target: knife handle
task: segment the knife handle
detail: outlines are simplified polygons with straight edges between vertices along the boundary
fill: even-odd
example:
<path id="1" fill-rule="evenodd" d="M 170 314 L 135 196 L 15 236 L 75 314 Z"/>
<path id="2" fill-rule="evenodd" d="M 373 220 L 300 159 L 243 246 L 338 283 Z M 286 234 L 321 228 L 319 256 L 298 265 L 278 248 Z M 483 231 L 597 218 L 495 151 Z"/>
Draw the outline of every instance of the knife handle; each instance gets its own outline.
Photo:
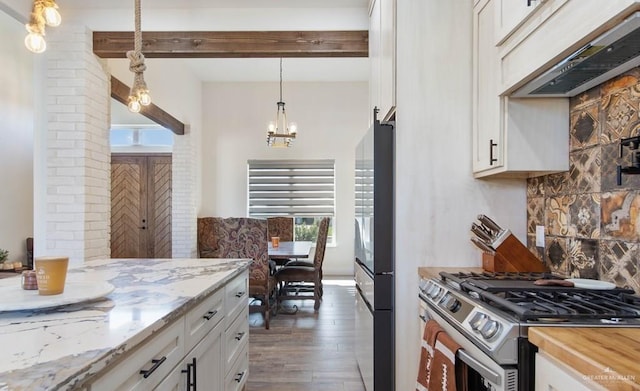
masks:
<path id="1" fill-rule="evenodd" d="M 496 231 L 494 232 L 498 233 L 504 230 L 503 229 L 491 219 L 485 215 L 481 214 L 476 218 L 482 223 L 490 229 Z"/>

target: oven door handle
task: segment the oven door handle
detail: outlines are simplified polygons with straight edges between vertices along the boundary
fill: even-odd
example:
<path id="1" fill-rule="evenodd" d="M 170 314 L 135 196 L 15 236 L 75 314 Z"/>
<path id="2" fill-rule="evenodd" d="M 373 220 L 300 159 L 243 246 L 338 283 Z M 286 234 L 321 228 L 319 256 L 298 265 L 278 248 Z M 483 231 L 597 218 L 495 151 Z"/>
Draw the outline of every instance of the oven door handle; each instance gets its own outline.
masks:
<path id="1" fill-rule="evenodd" d="M 490 381 L 496 385 L 501 385 L 501 379 L 500 375 L 482 363 L 465 352 L 465 351 L 461 349 L 457 351 L 457 355 L 460 359 L 462 361 L 477 372 L 484 378 Z"/>

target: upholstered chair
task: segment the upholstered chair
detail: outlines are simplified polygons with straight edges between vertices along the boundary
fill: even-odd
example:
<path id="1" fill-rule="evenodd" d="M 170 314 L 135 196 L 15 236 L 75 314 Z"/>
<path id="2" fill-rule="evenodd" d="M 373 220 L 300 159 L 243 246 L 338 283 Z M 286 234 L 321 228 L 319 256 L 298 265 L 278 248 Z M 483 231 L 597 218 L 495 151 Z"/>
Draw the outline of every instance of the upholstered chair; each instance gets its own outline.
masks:
<path id="1" fill-rule="evenodd" d="M 294 241 L 294 219 L 291 217 L 279 217 L 267 217 L 269 237 L 274 237 L 276 236 L 280 238 L 280 241 Z"/>
<path id="2" fill-rule="evenodd" d="M 303 299 L 312 299 L 315 301 L 314 306 L 314 311 L 319 309 L 322 296 L 322 268 L 325 252 L 330 218 L 322 218 L 319 226 L 313 263 L 304 264 L 295 262 L 291 262 L 286 265 L 277 271 L 275 275 L 279 288 L 277 299 L 279 305 L 283 300 L 290 299 L 300 300 Z M 304 292 L 313 292 L 313 295 L 305 295 Z"/>
<path id="3" fill-rule="evenodd" d="M 274 298 L 276 281 L 269 271 L 268 256 L 268 230 L 267 221 L 263 219 L 247 218 L 199 218 L 198 223 L 198 250 L 201 257 L 228 258 L 253 258 L 249 274 L 249 296 L 259 301 L 260 305 L 250 305 L 250 312 L 262 312 L 265 320 L 265 326 L 268 330 L 271 308 L 270 301 Z M 200 229 L 206 229 L 211 232 L 201 232 Z"/>

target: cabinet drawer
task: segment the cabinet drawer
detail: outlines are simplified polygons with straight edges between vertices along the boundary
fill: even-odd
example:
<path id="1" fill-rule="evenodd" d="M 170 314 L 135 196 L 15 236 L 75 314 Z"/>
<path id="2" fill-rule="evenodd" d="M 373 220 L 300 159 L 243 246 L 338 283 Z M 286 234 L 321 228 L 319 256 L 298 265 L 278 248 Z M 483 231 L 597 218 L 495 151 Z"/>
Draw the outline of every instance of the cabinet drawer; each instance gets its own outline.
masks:
<path id="1" fill-rule="evenodd" d="M 225 380 L 225 391 L 238 391 L 242 389 L 246 383 L 248 376 L 249 365 L 248 358 L 248 350 L 245 344 L 245 347 L 231 369 L 227 374 Z"/>
<path id="2" fill-rule="evenodd" d="M 91 384 L 90 391 L 136 390 L 151 390 L 181 361 L 184 354 L 184 318 L 180 318 L 172 324 L 153 336 L 137 350 L 127 356 L 119 363 Z M 140 371 L 146 371 L 146 379 L 145 374 Z"/>
<path id="3" fill-rule="evenodd" d="M 224 316 L 224 289 L 219 289 L 194 308 L 187 313 L 185 317 L 185 352 L 189 351 L 212 329 L 217 325 Z"/>
<path id="4" fill-rule="evenodd" d="M 229 369 L 242 351 L 244 346 L 246 346 L 249 336 L 248 307 L 244 307 L 243 311 L 239 315 L 229 328 L 225 331 L 225 345 L 226 363 L 225 368 Z"/>
<path id="5" fill-rule="evenodd" d="M 225 288 L 225 302 L 224 304 L 226 313 L 225 322 L 225 327 L 228 328 L 230 324 L 234 321 L 242 309 L 248 306 L 248 272 L 244 272 L 228 283 Z"/>

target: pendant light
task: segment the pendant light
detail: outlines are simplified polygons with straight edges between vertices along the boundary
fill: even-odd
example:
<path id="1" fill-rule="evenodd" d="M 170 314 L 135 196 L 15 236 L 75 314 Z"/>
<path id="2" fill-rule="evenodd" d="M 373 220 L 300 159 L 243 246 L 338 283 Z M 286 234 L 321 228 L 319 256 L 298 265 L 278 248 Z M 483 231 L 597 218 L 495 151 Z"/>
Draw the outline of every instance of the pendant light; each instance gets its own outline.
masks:
<path id="1" fill-rule="evenodd" d="M 288 123 L 287 120 L 285 108 L 285 104 L 282 98 L 282 58 L 280 58 L 280 98 L 277 104 L 277 111 L 275 121 L 271 121 L 268 126 L 267 133 L 267 145 L 273 147 L 290 147 L 294 138 L 295 140 L 297 133 L 297 124 L 294 122 Z"/>
<path id="2" fill-rule="evenodd" d="M 46 42 L 44 38 L 45 34 L 45 25 L 56 27 L 60 25 L 61 21 L 61 17 L 58 11 L 58 6 L 54 0 L 34 0 L 29 22 L 25 26 L 28 32 L 24 42 L 27 49 L 35 53 L 43 53 L 46 49 Z"/>
<path id="3" fill-rule="evenodd" d="M 130 61 L 129 70 L 134 73 L 134 81 L 128 99 L 128 107 L 131 112 L 140 112 L 142 106 L 148 106 L 151 102 L 151 98 L 144 77 L 144 72 L 146 68 L 144 61 L 144 56 L 141 50 L 142 46 L 141 21 L 141 9 L 140 0 L 134 0 L 135 6 L 135 20 L 134 43 L 134 50 L 126 53 L 127 57 Z"/>

